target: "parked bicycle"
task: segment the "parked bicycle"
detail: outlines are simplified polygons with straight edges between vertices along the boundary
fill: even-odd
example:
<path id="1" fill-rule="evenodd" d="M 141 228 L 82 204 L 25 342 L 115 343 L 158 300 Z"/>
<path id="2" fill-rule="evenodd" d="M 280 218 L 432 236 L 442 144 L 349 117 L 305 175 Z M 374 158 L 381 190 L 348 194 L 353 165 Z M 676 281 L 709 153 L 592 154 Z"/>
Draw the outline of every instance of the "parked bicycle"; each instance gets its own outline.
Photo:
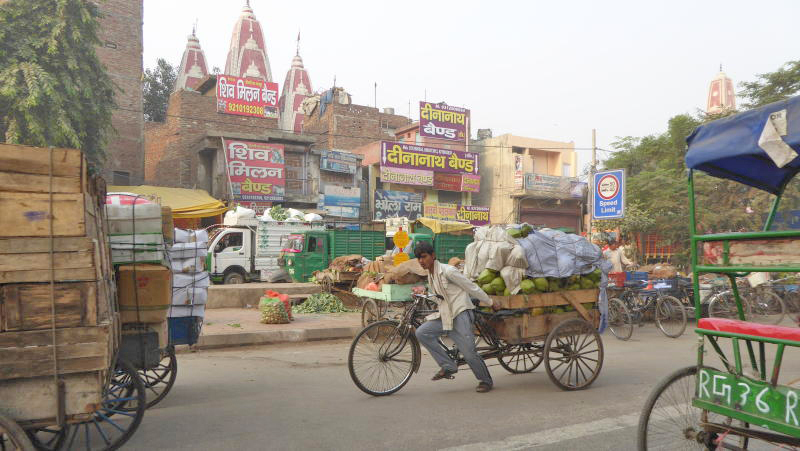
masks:
<path id="1" fill-rule="evenodd" d="M 772 283 L 767 282 L 754 288 L 745 285 L 739 288 L 745 320 L 765 324 L 779 324 L 786 314 L 786 306 L 784 302 L 771 288 Z M 716 288 L 702 301 L 708 303 L 708 317 L 716 318 L 739 319 L 737 306 L 732 288 L 722 289 Z"/>
<path id="2" fill-rule="evenodd" d="M 644 321 L 652 318 L 662 333 L 671 338 L 676 338 L 682 335 L 687 325 L 687 314 L 684 305 L 674 296 L 667 295 L 656 289 L 649 290 L 645 289 L 647 282 L 643 281 L 626 281 L 622 292 L 619 298 L 613 298 L 609 300 L 609 326 L 613 334 L 619 339 L 626 340 L 630 338 L 634 324 L 643 325 Z"/>

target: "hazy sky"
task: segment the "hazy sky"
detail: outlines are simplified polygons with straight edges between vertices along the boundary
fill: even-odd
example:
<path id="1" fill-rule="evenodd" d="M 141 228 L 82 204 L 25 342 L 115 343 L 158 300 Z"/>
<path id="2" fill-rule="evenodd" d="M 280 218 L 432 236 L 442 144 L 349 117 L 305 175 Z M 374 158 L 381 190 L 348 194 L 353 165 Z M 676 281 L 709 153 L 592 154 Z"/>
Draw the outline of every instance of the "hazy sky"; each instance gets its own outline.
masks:
<path id="1" fill-rule="evenodd" d="M 735 83 L 754 79 L 756 74 L 773 71 L 787 61 L 800 58 L 796 32 L 800 1 L 651 1 L 469 1 L 298 1 L 250 0 L 256 16 L 263 26 L 273 77 L 281 87 L 295 51 L 297 33 L 301 31 L 301 54 L 315 90 L 325 90 L 335 82 L 352 94 L 354 103 L 373 105 L 373 83 L 378 82 L 377 107 L 394 107 L 398 114 L 407 114 L 411 103 L 411 117 L 418 119 L 418 102 L 425 98 L 471 109 L 473 130 L 491 128 L 495 136 L 505 133 L 561 141 L 574 141 L 579 148 L 591 147 L 591 128 L 597 128 L 598 146 L 608 149 L 616 136 L 638 136 L 663 132 L 670 117 L 704 108 L 709 84 L 721 65 Z M 232 31 L 245 0 L 144 0 L 144 65 L 151 68 L 160 56 L 178 66 L 194 21 L 198 21 L 198 36 L 210 67 L 224 67 Z M 579 150 L 580 167 L 590 160 L 590 150 Z"/>

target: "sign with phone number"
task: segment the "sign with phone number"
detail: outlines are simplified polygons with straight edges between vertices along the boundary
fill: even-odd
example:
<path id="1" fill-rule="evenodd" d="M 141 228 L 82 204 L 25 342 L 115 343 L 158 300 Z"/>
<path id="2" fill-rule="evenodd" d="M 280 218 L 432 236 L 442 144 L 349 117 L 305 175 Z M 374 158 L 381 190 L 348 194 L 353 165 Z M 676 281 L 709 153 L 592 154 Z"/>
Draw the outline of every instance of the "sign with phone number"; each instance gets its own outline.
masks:
<path id="1" fill-rule="evenodd" d="M 706 368 L 702 368 L 698 373 L 696 397 L 698 401 L 703 401 L 776 423 L 780 429 L 789 429 L 800 433 L 800 390 L 796 390 L 783 386 L 773 386 L 768 383 Z"/>

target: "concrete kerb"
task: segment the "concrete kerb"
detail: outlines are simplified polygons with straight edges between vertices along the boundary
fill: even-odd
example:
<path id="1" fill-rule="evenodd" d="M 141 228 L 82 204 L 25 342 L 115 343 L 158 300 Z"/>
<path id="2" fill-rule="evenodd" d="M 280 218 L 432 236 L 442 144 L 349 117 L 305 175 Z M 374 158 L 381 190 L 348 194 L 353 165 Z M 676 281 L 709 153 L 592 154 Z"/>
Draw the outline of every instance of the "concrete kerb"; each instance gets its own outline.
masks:
<path id="1" fill-rule="evenodd" d="M 290 329 L 270 331 L 248 332 L 225 334 L 201 335 L 198 342 L 191 350 L 216 349 L 230 347 L 235 347 L 300 342 L 352 338 L 362 329 L 359 327 L 334 327 L 330 328 L 304 329 Z M 176 347 L 176 352 L 189 352 L 191 347 L 183 345 Z"/>

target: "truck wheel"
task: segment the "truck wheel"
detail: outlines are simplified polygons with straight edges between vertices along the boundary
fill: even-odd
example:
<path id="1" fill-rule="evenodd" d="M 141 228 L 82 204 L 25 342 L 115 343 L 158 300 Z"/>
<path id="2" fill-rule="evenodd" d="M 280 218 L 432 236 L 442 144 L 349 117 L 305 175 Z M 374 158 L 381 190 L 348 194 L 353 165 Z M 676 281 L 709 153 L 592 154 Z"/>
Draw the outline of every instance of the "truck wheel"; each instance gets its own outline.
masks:
<path id="1" fill-rule="evenodd" d="M 232 284 L 242 284 L 246 282 L 245 277 L 243 274 L 234 271 L 229 273 L 224 276 L 223 282 L 225 285 Z"/>

